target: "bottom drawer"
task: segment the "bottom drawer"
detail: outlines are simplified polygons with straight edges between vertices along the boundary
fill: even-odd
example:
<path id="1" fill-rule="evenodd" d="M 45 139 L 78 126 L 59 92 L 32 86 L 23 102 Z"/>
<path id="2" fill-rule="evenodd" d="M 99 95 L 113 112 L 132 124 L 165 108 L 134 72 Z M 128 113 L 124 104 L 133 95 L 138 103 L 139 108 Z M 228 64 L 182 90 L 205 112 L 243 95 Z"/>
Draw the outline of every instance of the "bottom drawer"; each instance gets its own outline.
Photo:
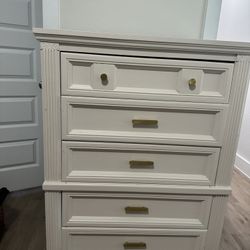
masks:
<path id="1" fill-rule="evenodd" d="M 91 234 L 91 232 L 85 232 L 78 230 L 63 229 L 63 246 L 63 250 L 124 250 L 129 249 L 133 250 L 136 249 L 159 250 L 200 250 L 204 249 L 204 241 L 206 232 L 205 230 L 195 231 L 182 230 L 170 231 L 158 231 L 159 235 L 154 235 L 143 232 L 143 234 L 136 233 L 136 235 L 129 233 L 119 235 L 117 231 L 114 233 L 105 233 L 105 229 L 103 232 L 95 232 Z"/>

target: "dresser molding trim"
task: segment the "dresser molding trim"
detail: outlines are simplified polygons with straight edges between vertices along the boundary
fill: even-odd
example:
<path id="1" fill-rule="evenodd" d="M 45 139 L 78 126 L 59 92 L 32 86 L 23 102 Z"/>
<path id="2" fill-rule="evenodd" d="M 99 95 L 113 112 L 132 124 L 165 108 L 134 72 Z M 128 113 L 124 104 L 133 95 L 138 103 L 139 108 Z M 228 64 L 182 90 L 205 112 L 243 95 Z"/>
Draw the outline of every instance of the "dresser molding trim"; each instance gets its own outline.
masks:
<path id="1" fill-rule="evenodd" d="M 116 48 L 95 47 L 91 47 L 85 46 L 79 47 L 71 45 L 60 45 L 60 51 L 74 52 L 83 53 L 105 55 L 121 55 L 136 57 L 158 58 L 171 59 L 195 60 L 213 61 L 224 62 L 235 62 L 238 56 L 234 55 L 221 55 L 219 56 L 215 54 L 208 54 L 196 53 L 198 54 L 193 53 L 189 53 L 170 51 L 171 52 L 161 51 L 140 50 Z"/>
<path id="2" fill-rule="evenodd" d="M 84 183 L 76 182 L 72 183 L 68 182 L 52 181 L 45 181 L 42 188 L 46 191 L 66 191 L 99 192 L 113 192 L 114 190 L 117 192 L 125 192 L 146 193 L 181 194 L 187 194 L 210 195 L 228 195 L 232 192 L 230 186 L 199 186 L 177 185 L 168 185 L 146 184 L 127 184 L 121 183 L 123 184 L 111 183 Z"/>
<path id="3" fill-rule="evenodd" d="M 184 230 L 176 229 L 153 229 L 155 228 L 150 229 L 144 228 L 146 229 L 138 228 L 109 228 L 101 227 L 103 228 L 89 227 L 77 227 L 79 228 L 73 227 L 62 227 L 63 232 L 67 231 L 71 233 L 72 234 L 76 234 L 97 235 L 101 235 L 105 234 L 120 235 L 128 234 L 139 235 L 152 235 L 158 236 L 163 235 L 192 235 L 194 236 L 198 234 L 206 234 L 207 230 L 203 230 L 183 229 Z"/>
<path id="4" fill-rule="evenodd" d="M 202 53 L 210 55 L 221 54 L 219 55 L 229 56 L 232 61 L 232 57 L 236 58 L 238 54 L 250 55 L 250 46 L 248 43 L 230 42 L 220 41 L 192 40 L 163 38 L 143 37 L 116 35 L 104 33 L 105 34 L 97 33 L 81 32 L 73 31 L 51 30 L 36 28 L 33 31 L 37 39 L 42 42 L 53 42 L 68 46 L 72 45 L 79 46 L 111 48 L 128 49 L 135 50 L 154 51 L 182 53 L 194 53 L 198 54 Z"/>

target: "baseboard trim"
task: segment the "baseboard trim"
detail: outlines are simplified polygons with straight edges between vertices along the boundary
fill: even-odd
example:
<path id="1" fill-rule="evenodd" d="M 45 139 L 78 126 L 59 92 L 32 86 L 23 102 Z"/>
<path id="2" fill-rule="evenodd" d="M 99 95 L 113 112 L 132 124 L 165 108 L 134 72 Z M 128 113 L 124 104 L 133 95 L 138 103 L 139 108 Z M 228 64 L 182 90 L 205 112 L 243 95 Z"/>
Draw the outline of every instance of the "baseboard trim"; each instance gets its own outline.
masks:
<path id="1" fill-rule="evenodd" d="M 237 153 L 236 155 L 235 164 L 235 168 L 245 176 L 249 179 L 250 179 L 250 162 L 248 161 L 243 157 Z"/>

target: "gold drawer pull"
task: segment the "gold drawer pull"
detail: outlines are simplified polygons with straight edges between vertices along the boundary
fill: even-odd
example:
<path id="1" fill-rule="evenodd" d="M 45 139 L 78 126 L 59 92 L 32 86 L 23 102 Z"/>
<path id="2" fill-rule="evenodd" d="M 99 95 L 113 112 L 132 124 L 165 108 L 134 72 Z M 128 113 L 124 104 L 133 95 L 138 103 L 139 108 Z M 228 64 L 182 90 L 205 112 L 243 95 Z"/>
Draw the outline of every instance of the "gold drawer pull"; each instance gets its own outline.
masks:
<path id="1" fill-rule="evenodd" d="M 158 126 L 158 122 L 157 120 L 153 120 L 139 119 L 133 119 L 132 121 L 133 127 L 142 127 L 157 128 Z"/>
<path id="2" fill-rule="evenodd" d="M 124 248 L 125 249 L 146 249 L 147 247 L 146 243 L 142 242 L 126 242 L 123 244 Z"/>
<path id="3" fill-rule="evenodd" d="M 194 90 L 196 87 L 196 79 L 192 78 L 188 81 L 188 83 L 190 90 Z"/>
<path id="4" fill-rule="evenodd" d="M 131 160 L 133 161 L 129 161 L 130 167 L 132 169 L 153 169 L 154 167 L 154 162 L 152 161 L 141 161 Z"/>
<path id="5" fill-rule="evenodd" d="M 100 76 L 101 80 L 103 85 L 107 85 L 108 83 L 108 77 L 106 73 L 102 73 Z"/>
<path id="6" fill-rule="evenodd" d="M 125 210 L 126 214 L 149 214 L 149 209 L 146 207 L 137 207 L 127 206 L 129 207 L 125 207 Z"/>

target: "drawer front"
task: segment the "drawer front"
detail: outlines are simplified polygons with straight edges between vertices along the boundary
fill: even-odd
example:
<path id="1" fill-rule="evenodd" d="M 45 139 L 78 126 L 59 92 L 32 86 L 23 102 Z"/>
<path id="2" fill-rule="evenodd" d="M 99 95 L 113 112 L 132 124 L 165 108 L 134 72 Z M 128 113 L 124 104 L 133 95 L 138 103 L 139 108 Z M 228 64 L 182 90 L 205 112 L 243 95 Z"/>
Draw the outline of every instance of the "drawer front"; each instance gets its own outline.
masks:
<path id="1" fill-rule="evenodd" d="M 228 102 L 233 69 L 233 63 L 202 62 L 179 60 L 172 60 L 110 56 L 84 54 L 66 53 L 61 53 L 62 82 L 62 95 L 80 95 L 96 97 L 107 97 L 162 100 L 173 100 L 199 102 L 219 102 L 224 103 Z M 190 81 L 193 78 L 197 82 Z"/>
<path id="2" fill-rule="evenodd" d="M 208 185 L 213 185 L 215 178 L 218 162 L 220 148 L 198 147 L 156 145 L 111 143 L 87 142 L 72 142 L 62 141 L 62 176 L 64 181 L 102 182 L 122 182 L 167 184 Z"/>
<path id="3" fill-rule="evenodd" d="M 207 228 L 209 214 L 211 203 L 211 196 L 195 196 L 173 195 L 152 195 L 148 196 L 142 194 L 138 195 L 134 194 L 99 194 L 77 193 L 63 193 L 62 209 L 63 211 L 63 226 L 94 226 L 113 227 L 160 228 L 196 228 L 203 229 Z"/>
<path id="4" fill-rule="evenodd" d="M 221 146 L 223 137 L 225 124 L 227 105 L 197 104 L 167 103 L 144 101 L 140 101 L 113 99 L 90 98 L 76 97 L 62 97 L 62 136 L 64 140 L 79 140 L 136 142 L 177 144 Z"/>
<path id="5" fill-rule="evenodd" d="M 159 235 L 147 235 L 144 231 L 141 235 L 125 234 L 120 235 L 116 233 L 108 234 L 103 230 L 102 234 L 97 235 L 95 231 L 94 233 L 89 232 L 85 233 L 84 230 L 72 230 L 63 228 L 63 250 L 80 250 L 84 249 L 97 250 L 134 250 L 138 249 L 155 250 L 161 250 L 165 249 L 176 250 L 200 250 L 204 249 L 204 243 L 206 232 L 205 230 L 197 231 L 182 231 L 178 230 L 174 231 L 168 231 Z"/>

